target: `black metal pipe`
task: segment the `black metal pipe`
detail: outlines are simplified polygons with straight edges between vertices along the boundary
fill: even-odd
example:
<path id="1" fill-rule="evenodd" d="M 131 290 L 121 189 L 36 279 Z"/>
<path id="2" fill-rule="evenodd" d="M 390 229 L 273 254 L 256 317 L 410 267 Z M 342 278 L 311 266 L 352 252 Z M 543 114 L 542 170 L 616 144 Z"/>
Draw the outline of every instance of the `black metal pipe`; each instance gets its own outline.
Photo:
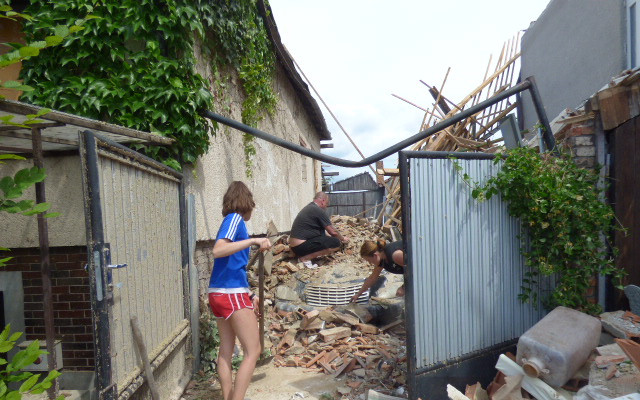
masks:
<path id="1" fill-rule="evenodd" d="M 547 151 L 557 152 L 555 144 L 555 139 L 551 130 L 550 124 L 543 106 L 542 102 L 534 77 L 530 76 L 525 79 L 525 81 L 530 83 L 529 91 L 540 123 L 544 127 L 543 136 L 543 140 Z"/>
<path id="2" fill-rule="evenodd" d="M 83 185 L 85 189 L 85 210 L 88 241 L 88 269 L 91 294 L 93 327 L 95 346 L 94 350 L 96 365 L 96 389 L 101 399 L 108 400 L 115 398 L 112 381 L 109 307 L 106 286 L 107 282 L 105 269 L 108 264 L 108 255 L 104 240 L 104 234 L 102 214 L 101 193 L 99 182 L 98 158 L 97 143 L 95 134 L 89 131 L 79 133 L 79 141 L 84 157 L 81 157 L 83 165 Z"/>
<path id="3" fill-rule="evenodd" d="M 383 159 L 415 143 L 463 120 L 481 111 L 487 107 L 497 103 L 525 90 L 530 89 L 532 83 L 528 79 L 519 84 L 469 108 L 456 114 L 452 117 L 442 121 L 406 139 L 401 141 L 390 147 L 360 161 L 355 161 L 347 160 L 323 154 L 285 140 L 221 115 L 208 110 L 203 112 L 203 116 L 210 119 L 244 132 L 300 154 L 310 157 L 317 160 L 344 167 L 355 168 L 366 166 Z"/>

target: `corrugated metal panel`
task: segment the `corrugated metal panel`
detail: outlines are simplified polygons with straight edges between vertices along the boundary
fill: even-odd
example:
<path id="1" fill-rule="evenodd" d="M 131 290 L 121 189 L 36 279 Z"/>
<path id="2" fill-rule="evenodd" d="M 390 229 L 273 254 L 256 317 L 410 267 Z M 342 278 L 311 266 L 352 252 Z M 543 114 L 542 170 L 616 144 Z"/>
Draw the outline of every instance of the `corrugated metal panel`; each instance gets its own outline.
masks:
<path id="1" fill-rule="evenodd" d="M 525 268 L 518 237 L 521 232 L 519 222 L 508 215 L 506 205 L 497 196 L 488 201 L 479 202 L 471 197 L 471 189 L 454 170 L 451 159 L 425 159 L 411 158 L 409 164 L 410 171 L 412 252 L 413 262 L 413 301 L 415 312 L 416 368 L 428 367 L 442 361 L 448 361 L 518 337 L 543 316 L 542 306 L 535 309 L 531 304 L 522 304 L 518 298 Z M 460 159 L 464 171 L 476 182 L 483 182 L 500 169 L 490 160 L 470 160 Z"/>
<path id="2" fill-rule="evenodd" d="M 133 161 L 122 162 L 117 160 L 118 156 L 100 159 L 101 174 L 100 179 L 103 192 L 103 217 L 105 229 L 105 242 L 110 244 L 112 264 L 129 264 L 126 268 L 113 270 L 114 297 L 113 302 L 113 322 L 111 327 L 113 346 L 112 361 L 115 381 L 120 386 L 138 365 L 130 324 L 131 315 L 137 316 L 147 349 L 151 353 L 165 342 L 175 327 L 184 319 L 179 210 L 179 183 L 152 171 L 149 167 L 137 168 Z"/>

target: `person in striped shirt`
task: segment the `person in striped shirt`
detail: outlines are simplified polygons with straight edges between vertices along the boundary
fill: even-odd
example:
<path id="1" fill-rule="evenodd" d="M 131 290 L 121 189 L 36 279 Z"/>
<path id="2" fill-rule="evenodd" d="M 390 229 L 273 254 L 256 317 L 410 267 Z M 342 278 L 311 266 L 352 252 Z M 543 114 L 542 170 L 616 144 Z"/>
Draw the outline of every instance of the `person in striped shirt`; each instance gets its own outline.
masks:
<path id="1" fill-rule="evenodd" d="M 209 284 L 209 304 L 216 319 L 220 340 L 217 368 L 224 400 L 242 400 L 250 383 L 256 363 L 261 353 L 257 316 L 258 312 L 258 298 L 250 292 L 246 269 L 249 257 L 249 249 L 252 245 L 259 246 L 259 252 L 271 248 L 271 242 L 266 238 L 250 238 L 245 222 L 249 220 L 255 206 L 252 194 L 243 182 L 234 181 L 229 186 L 223 198 L 222 214 L 224 218 L 216 237 L 216 241 L 213 249 L 214 263 Z M 236 336 L 242 345 L 244 358 L 236 374 L 235 382 L 232 377 L 232 359 Z"/>

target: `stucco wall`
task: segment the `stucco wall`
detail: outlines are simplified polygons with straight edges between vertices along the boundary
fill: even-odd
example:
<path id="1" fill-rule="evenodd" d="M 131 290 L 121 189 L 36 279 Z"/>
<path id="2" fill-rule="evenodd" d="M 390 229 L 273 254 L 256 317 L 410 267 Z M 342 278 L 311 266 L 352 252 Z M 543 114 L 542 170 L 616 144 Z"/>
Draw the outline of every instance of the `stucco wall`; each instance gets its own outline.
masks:
<path id="1" fill-rule="evenodd" d="M 222 219 L 221 210 L 222 198 L 230 182 L 240 180 L 246 183 L 253 193 L 256 204 L 256 208 L 248 225 L 249 231 L 254 234 L 265 233 L 268 222 L 272 220 L 280 232 L 290 230 L 291 224 L 298 211 L 312 199 L 313 195 L 320 187 L 320 167 L 318 162 L 259 139 L 254 141 L 257 153 L 254 157 L 253 178 L 247 178 L 245 172 L 242 132 L 220 125 L 218 133 L 211 141 L 211 147 L 208 153 L 200 159 L 192 172 L 186 172 L 187 192 L 196 196 L 196 227 L 198 240 L 214 239 Z M 302 107 L 284 71 L 280 67 L 275 80 L 275 89 L 279 98 L 275 115 L 266 117 L 259 125 L 259 129 L 297 144 L 303 144 L 312 149 L 320 151 L 320 140 L 308 116 Z M 221 113 L 241 121 L 242 92 L 235 72 L 226 70 L 224 75 L 230 77 L 225 92 L 218 101 L 216 110 L 229 110 Z M 198 68 L 202 75 L 212 80 L 209 66 L 202 61 Z"/>
<path id="2" fill-rule="evenodd" d="M 50 210 L 62 214 L 57 217 L 47 219 L 49 227 L 49 240 L 51 246 L 69 246 L 86 245 L 86 232 L 84 220 L 83 197 L 80 172 L 81 168 L 79 156 L 47 157 L 44 165 L 47 175 L 45 182 L 46 201 L 52 204 Z M 37 218 L 33 216 L 29 217 L 18 214 L 1 213 L 0 217 L 3 221 L 0 233 L 0 247 L 16 248 L 25 247 L 35 247 L 39 246 Z M 0 177 L 7 175 L 12 175 L 20 169 L 33 167 L 33 160 L 24 161 L 10 161 L 0 166 Z M 24 199 L 35 199 L 35 191 L 33 187 L 25 192 Z"/>
<path id="3" fill-rule="evenodd" d="M 540 17 L 528 28 L 522 38 L 521 77 L 534 76 L 536 80 L 548 118 L 552 119 L 566 108 L 575 108 L 606 84 L 610 78 L 625 69 L 625 38 L 626 26 L 624 0 L 552 0 Z M 523 94 L 523 128 L 530 129 L 536 124 L 538 119 L 528 94 Z"/>

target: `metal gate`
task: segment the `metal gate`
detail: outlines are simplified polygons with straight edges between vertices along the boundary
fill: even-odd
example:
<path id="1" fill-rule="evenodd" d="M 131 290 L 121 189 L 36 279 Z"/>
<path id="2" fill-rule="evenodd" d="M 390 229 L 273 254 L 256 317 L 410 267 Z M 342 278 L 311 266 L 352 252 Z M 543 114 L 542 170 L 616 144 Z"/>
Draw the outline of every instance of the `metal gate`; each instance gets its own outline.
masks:
<path id="1" fill-rule="evenodd" d="M 472 198 L 471 189 L 460 175 L 467 173 L 473 181 L 482 183 L 499 171 L 500 165 L 495 165 L 492 154 L 476 153 L 400 152 L 400 162 L 402 182 L 403 220 L 409 222 L 404 231 L 409 267 L 406 272 L 406 299 L 407 337 L 410 398 L 447 399 L 446 384 L 452 384 L 463 390 L 465 385 L 480 381 L 485 385 L 496 375 L 495 360 L 500 353 L 512 348 L 517 338 L 545 315 L 542 306 L 521 303 L 518 296 L 526 268 L 520 252 L 522 232 L 519 221 L 509 215 L 505 203 L 497 196 L 482 202 Z M 457 159 L 464 172 L 458 173 L 448 157 L 452 155 Z"/>
<path id="2" fill-rule="evenodd" d="M 182 342 L 188 334 L 187 308 L 184 273 L 186 265 L 184 199 L 181 174 L 136 152 L 85 130 L 79 135 L 83 177 L 89 258 L 89 268 L 96 349 L 96 387 L 100 399 L 127 398 L 142 385 L 140 356 L 132 335 L 131 318 L 136 316 L 152 366 L 156 366 L 168 357 L 166 353 L 174 350 L 178 341 Z M 189 367 L 185 359 L 177 357 L 170 362 L 181 364 L 169 368 L 175 374 Z"/>

